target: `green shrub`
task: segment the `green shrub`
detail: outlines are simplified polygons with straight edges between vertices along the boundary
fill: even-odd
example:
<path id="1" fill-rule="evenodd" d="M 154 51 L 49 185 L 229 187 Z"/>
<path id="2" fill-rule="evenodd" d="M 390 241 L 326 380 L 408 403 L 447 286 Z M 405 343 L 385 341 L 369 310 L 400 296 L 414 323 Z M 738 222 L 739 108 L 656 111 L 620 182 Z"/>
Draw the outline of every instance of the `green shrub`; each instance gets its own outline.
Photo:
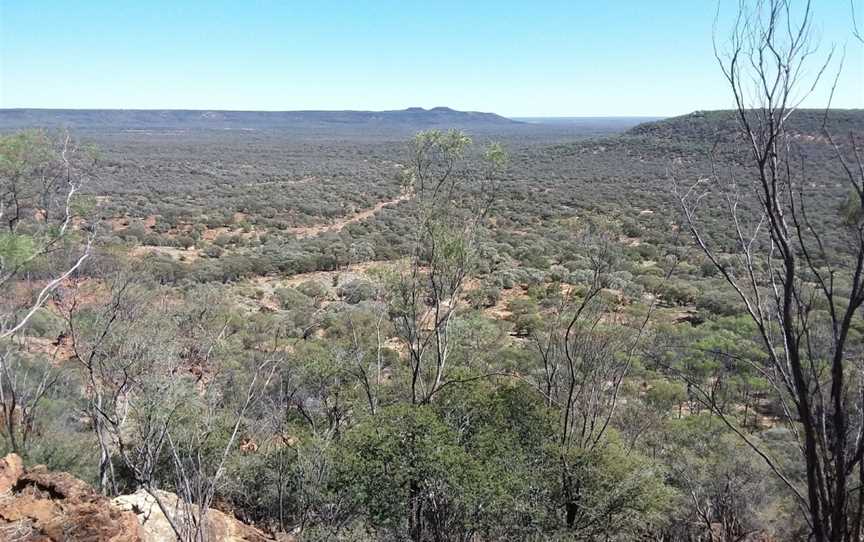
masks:
<path id="1" fill-rule="evenodd" d="M 26 332 L 30 335 L 38 337 L 42 337 L 55 338 L 63 332 L 66 328 L 66 323 L 61 317 L 45 308 L 41 308 L 31 316 L 26 325 Z M 20 312 L 18 318 L 23 318 L 27 312 Z"/>
<path id="2" fill-rule="evenodd" d="M 308 307 L 312 306 L 313 303 L 311 299 L 296 289 L 288 287 L 290 288 L 277 288 L 274 293 L 279 300 L 280 305 L 283 309 L 290 310 Z"/>
<path id="3" fill-rule="evenodd" d="M 310 280 L 300 284 L 295 287 L 297 291 L 312 299 L 322 299 L 328 296 L 328 290 L 320 281 Z"/>
<path id="4" fill-rule="evenodd" d="M 338 287 L 337 291 L 337 295 L 349 304 L 355 304 L 369 300 L 374 299 L 377 293 L 377 289 L 372 282 L 362 279 L 354 279 Z"/>

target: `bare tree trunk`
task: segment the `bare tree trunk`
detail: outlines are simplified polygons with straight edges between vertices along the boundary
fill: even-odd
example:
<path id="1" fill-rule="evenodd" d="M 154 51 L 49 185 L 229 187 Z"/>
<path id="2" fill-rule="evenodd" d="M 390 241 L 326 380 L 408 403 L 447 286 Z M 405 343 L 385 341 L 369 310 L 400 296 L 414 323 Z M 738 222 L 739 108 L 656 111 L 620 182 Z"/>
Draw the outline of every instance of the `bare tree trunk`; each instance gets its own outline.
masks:
<path id="1" fill-rule="evenodd" d="M 799 14 L 793 10 L 791 0 L 764 0 L 751 5 L 742 0 L 726 52 L 722 53 L 715 42 L 717 58 L 735 99 L 737 120 L 750 158 L 750 178 L 745 180 L 759 209 L 750 215 L 738 205 L 743 197 L 737 180 L 724 185 L 715 169 L 713 178 L 698 180 L 685 190 L 676 189 L 688 228 L 698 246 L 740 298 L 757 329 L 769 364 L 756 368 L 769 379 L 787 413 L 789 427 L 798 439 L 805 474 L 803 484 L 785 472 L 771 454 L 742 432 L 718 404 L 713 390 L 693 386 L 710 408 L 763 459 L 794 495 L 816 542 L 843 542 L 859 538 L 861 514 L 851 514 L 848 478 L 860 467 L 864 449 L 860 436 L 864 428 L 859 418 L 850 429 L 850 411 L 862 409 L 861 398 L 849 394 L 849 378 L 855 376 L 848 340 L 852 320 L 864 301 L 864 226 L 859 212 L 864 208 L 864 175 L 859 149 L 853 137 L 850 144 L 858 167 L 850 167 L 827 127 L 829 112 L 826 108 L 822 129 L 855 194 L 858 217 L 853 223 L 837 224 L 832 232 L 819 231 L 808 219 L 803 158 L 796 155 L 788 122 L 804 98 L 811 94 L 831 60 L 831 53 L 809 82 L 803 81 L 807 59 L 813 55 L 811 4 L 806 1 Z M 739 275 L 720 260 L 719 251 L 712 244 L 712 235 L 702 229 L 696 214 L 702 200 L 718 196 L 737 239 L 737 261 L 743 272 Z M 817 296 L 828 307 L 831 342 L 824 359 L 814 348 L 814 335 L 818 333 L 819 320 L 812 317 Z M 829 252 L 822 240 L 825 233 L 849 241 L 848 253 Z M 840 270 L 851 270 L 843 293 L 836 287 L 836 279 Z M 860 435 L 854 443 L 850 434 Z"/>

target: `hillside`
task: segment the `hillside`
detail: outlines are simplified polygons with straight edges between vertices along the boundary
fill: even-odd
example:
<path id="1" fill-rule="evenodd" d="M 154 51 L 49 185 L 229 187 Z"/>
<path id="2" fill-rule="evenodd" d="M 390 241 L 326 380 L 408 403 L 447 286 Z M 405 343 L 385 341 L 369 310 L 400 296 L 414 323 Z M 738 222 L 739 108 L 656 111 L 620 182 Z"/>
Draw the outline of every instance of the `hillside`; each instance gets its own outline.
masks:
<path id="1" fill-rule="evenodd" d="M 624 135 L 649 137 L 661 140 L 697 142 L 704 144 L 712 144 L 718 141 L 730 141 L 738 131 L 737 113 L 730 110 L 696 111 L 686 115 L 640 124 L 626 131 Z M 832 109 L 827 118 L 827 128 L 834 134 L 847 134 L 851 132 L 859 133 L 864 131 L 864 109 Z M 808 109 L 795 111 L 789 118 L 791 130 L 809 138 L 817 138 L 822 136 L 825 111 L 820 109 Z"/>

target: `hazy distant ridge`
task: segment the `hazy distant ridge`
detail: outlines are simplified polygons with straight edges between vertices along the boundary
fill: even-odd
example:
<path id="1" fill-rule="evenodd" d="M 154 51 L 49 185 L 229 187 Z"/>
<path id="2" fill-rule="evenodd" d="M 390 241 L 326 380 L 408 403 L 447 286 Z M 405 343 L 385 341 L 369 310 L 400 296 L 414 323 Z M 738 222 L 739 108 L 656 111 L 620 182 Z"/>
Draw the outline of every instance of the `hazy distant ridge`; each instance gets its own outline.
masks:
<path id="1" fill-rule="evenodd" d="M 0 109 L 0 129 L 14 129 L 30 127 L 56 127 L 61 126 L 80 129 L 243 129 L 259 130 L 291 128 L 337 126 L 378 127 L 483 127 L 515 125 L 520 123 L 493 113 L 466 111 L 458 111 L 444 107 L 426 109 L 416 107 L 403 110 L 383 111 L 230 111 L 208 110 L 112 110 L 32 109 Z"/>

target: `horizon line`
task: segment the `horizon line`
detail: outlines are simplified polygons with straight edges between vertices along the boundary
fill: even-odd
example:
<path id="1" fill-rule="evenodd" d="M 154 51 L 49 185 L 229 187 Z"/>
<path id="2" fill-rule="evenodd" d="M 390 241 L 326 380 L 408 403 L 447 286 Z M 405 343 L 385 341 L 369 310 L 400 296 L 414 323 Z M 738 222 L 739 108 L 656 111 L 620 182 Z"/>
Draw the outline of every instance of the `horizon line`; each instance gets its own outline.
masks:
<path id="1" fill-rule="evenodd" d="M 220 108 L 156 107 L 10 107 L 1 106 L 0 112 L 19 111 L 103 111 L 126 112 L 134 111 L 151 112 L 165 111 L 170 112 L 207 112 L 230 113 L 308 113 L 315 112 L 332 113 L 345 112 L 368 113 L 403 112 L 413 110 L 421 110 L 427 112 L 438 110 L 444 110 L 462 113 L 494 114 L 510 120 L 529 119 L 588 119 L 592 118 L 601 119 L 630 118 L 663 119 L 689 115 L 694 113 L 720 111 L 733 111 L 735 108 L 721 109 L 696 109 L 691 111 L 672 114 L 619 113 L 563 114 L 504 114 L 491 111 L 485 111 L 470 109 L 457 109 L 447 106 L 438 106 L 427 108 L 416 106 L 412 106 L 399 109 L 354 109 L 350 108 L 336 109 L 226 109 Z M 863 111 L 862 107 L 829 107 L 829 111 Z M 827 108 L 803 108 L 796 108 L 802 111 L 825 111 Z"/>
<path id="2" fill-rule="evenodd" d="M 471 109 L 457 109 L 447 106 L 437 106 L 429 108 L 414 106 L 397 109 L 355 109 L 351 108 L 335 109 L 234 109 L 212 108 L 164 107 L 29 107 L 23 106 L 7 107 L 0 107 L 0 111 L 143 111 L 154 112 L 159 111 L 182 112 L 213 112 L 236 113 L 271 113 L 344 112 L 378 113 L 389 112 L 401 112 L 413 110 L 421 110 L 427 112 L 438 110 L 445 110 L 464 113 L 471 113 L 494 114 L 508 119 L 575 118 L 665 118 L 672 116 L 686 115 L 693 112 L 681 113 L 673 115 L 643 114 L 623 114 L 619 113 L 609 114 L 575 114 L 571 113 L 563 114 L 504 114 L 491 111 L 486 111 Z"/>

